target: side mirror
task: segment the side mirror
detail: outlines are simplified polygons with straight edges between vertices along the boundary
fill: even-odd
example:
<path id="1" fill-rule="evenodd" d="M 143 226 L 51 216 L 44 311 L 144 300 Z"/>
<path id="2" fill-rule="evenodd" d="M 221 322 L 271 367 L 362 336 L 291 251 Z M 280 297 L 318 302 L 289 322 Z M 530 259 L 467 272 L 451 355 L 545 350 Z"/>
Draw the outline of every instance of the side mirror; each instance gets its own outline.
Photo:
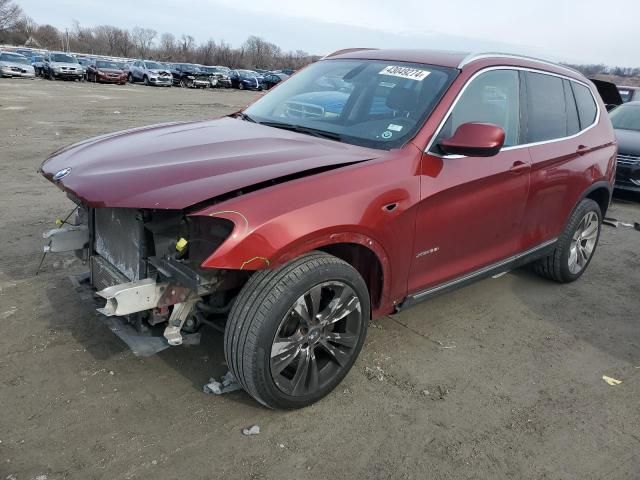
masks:
<path id="1" fill-rule="evenodd" d="M 439 146 L 444 153 L 448 155 L 460 155 L 476 157 L 488 157 L 496 155 L 504 145 L 505 137 L 505 133 L 503 129 L 497 125 L 486 123 L 470 122 L 459 126 L 452 137 L 440 141 Z"/>

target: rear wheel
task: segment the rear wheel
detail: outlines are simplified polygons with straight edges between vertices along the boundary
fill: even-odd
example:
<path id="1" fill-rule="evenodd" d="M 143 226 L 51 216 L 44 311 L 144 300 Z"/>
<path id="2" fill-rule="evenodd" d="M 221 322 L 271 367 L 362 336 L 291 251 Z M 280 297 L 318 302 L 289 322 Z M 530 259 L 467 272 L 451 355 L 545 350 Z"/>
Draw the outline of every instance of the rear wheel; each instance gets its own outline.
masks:
<path id="1" fill-rule="evenodd" d="M 577 280 L 585 271 L 594 255 L 599 238 L 602 221 L 602 215 L 599 205 L 591 199 L 583 199 L 572 214 L 564 231 L 558 239 L 554 251 L 550 255 L 535 262 L 532 266 L 534 271 L 541 276 L 562 283 L 567 283 Z"/>
<path id="2" fill-rule="evenodd" d="M 274 270 L 259 271 L 252 276 L 240 293 L 230 313 L 225 332 L 225 355 L 229 368 L 244 389 L 259 402 L 270 408 L 300 408 L 311 404 L 325 396 L 338 385 L 351 368 L 364 343 L 370 314 L 369 296 L 366 285 L 359 273 L 344 261 L 324 253 L 314 252 L 292 261 Z"/>

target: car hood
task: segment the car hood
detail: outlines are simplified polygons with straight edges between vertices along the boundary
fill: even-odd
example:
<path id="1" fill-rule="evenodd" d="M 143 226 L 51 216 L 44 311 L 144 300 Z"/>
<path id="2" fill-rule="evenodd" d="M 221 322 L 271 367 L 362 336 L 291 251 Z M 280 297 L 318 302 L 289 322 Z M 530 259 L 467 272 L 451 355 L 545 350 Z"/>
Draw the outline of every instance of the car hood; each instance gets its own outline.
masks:
<path id="1" fill-rule="evenodd" d="M 164 124 L 109 134 L 72 145 L 52 154 L 41 166 L 41 173 L 53 182 L 55 173 L 68 173 L 55 183 L 87 204 L 94 207 L 181 209 L 251 186 L 268 185 L 270 181 L 286 177 L 309 174 L 324 169 L 376 158 L 385 152 L 261 125 L 233 118 L 223 118 L 204 122 Z"/>
<path id="2" fill-rule="evenodd" d="M 4 61 L 0 61 L 0 65 L 4 66 L 15 67 L 21 68 L 27 70 L 33 69 L 33 66 L 30 64 L 24 64 L 16 62 L 6 61 L 2 60 Z"/>
<path id="3" fill-rule="evenodd" d="M 619 129 L 615 129 L 615 133 L 618 143 L 618 147 L 619 153 L 623 154 L 636 155 L 640 155 L 640 131 Z"/>
<path id="4" fill-rule="evenodd" d="M 50 62 L 51 67 L 65 67 L 81 69 L 82 65 L 77 63 L 57 62 Z"/>
<path id="5" fill-rule="evenodd" d="M 159 74 L 164 73 L 170 75 L 171 73 L 170 71 L 163 69 L 149 69 L 148 72 L 156 74 Z"/>
<path id="6" fill-rule="evenodd" d="M 106 68 L 97 67 L 96 70 L 101 72 L 110 73 L 124 74 L 125 73 L 122 69 Z"/>

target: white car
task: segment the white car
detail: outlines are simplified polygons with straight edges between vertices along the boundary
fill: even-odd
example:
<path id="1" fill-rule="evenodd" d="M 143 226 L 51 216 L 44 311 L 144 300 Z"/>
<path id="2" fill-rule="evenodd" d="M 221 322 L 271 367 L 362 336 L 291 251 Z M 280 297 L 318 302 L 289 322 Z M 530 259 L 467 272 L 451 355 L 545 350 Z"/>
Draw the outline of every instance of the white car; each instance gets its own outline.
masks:
<path id="1" fill-rule="evenodd" d="M 154 61 L 146 60 L 138 60 L 129 65 L 128 74 L 128 81 L 132 83 L 142 81 L 145 85 L 166 86 L 171 86 L 173 82 L 171 72 L 162 64 Z"/>
<path id="2" fill-rule="evenodd" d="M 35 71 L 28 58 L 19 54 L 8 52 L 0 52 L 0 77 L 18 77 L 35 78 Z"/>

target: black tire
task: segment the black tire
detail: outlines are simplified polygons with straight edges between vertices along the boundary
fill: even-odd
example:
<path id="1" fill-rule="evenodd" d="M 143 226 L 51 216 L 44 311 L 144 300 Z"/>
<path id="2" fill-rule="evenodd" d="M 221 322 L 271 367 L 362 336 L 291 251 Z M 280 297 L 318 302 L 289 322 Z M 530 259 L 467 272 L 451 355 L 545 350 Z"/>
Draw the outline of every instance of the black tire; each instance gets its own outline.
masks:
<path id="1" fill-rule="evenodd" d="M 239 82 L 238 85 L 238 89 L 240 90 L 244 90 L 244 88 L 245 88 L 243 83 L 241 82 Z"/>
<path id="2" fill-rule="evenodd" d="M 574 210 L 563 232 L 558 239 L 553 252 L 548 256 L 538 260 L 531 265 L 534 272 L 543 277 L 561 283 L 569 283 L 578 279 L 584 272 L 587 268 L 595 253 L 601 231 L 602 219 L 602 214 L 599 204 L 588 198 L 582 200 Z M 570 262 L 571 248 L 574 237 L 578 232 L 581 223 L 591 212 L 597 216 L 597 233 L 595 237 L 595 242 L 586 261 L 579 271 L 573 273 L 570 268 Z"/>
<path id="3" fill-rule="evenodd" d="M 133 84 L 134 82 L 133 75 L 130 73 L 128 73 L 128 82 Z"/>
<path id="4" fill-rule="evenodd" d="M 150 84 L 148 77 L 145 75 L 144 74 L 143 81 L 145 86 L 149 86 Z"/>
<path id="5" fill-rule="evenodd" d="M 246 392 L 266 407 L 277 409 L 291 409 L 305 407 L 317 401 L 329 393 L 339 384 L 355 362 L 365 340 L 370 313 L 369 295 L 365 282 L 357 271 L 347 263 L 333 256 L 320 252 L 312 252 L 275 269 L 256 272 L 243 287 L 230 312 L 224 335 L 226 361 L 230 370 Z M 307 351 L 306 358 L 312 358 L 315 373 L 316 385 L 312 386 L 309 367 L 305 368 L 303 393 L 285 392 L 273 377 L 271 364 L 272 348 L 277 337 L 291 317 L 295 320 L 293 305 L 304 295 L 312 290 L 334 284 L 341 285 L 349 294 L 350 301 L 337 302 L 341 309 L 344 304 L 350 313 L 334 324 L 329 322 L 324 331 L 330 330 L 329 335 L 351 336 L 352 345 L 345 347 L 338 346 L 339 356 L 332 356 L 321 343 L 328 342 L 326 338 L 311 345 L 311 340 L 300 340 L 298 349 L 291 357 L 290 365 L 300 369 L 302 354 Z M 323 298 L 324 307 L 320 308 L 322 302 L 318 300 L 317 315 L 311 316 L 316 322 L 331 304 L 327 304 L 328 299 L 337 299 L 339 293 L 327 298 L 323 292 L 318 298 Z M 343 322 L 357 322 L 357 330 L 333 330 Z M 303 332 L 301 327 L 294 326 L 294 332 L 311 338 L 311 329 Z M 355 298 L 359 301 L 358 308 L 353 308 Z"/>

